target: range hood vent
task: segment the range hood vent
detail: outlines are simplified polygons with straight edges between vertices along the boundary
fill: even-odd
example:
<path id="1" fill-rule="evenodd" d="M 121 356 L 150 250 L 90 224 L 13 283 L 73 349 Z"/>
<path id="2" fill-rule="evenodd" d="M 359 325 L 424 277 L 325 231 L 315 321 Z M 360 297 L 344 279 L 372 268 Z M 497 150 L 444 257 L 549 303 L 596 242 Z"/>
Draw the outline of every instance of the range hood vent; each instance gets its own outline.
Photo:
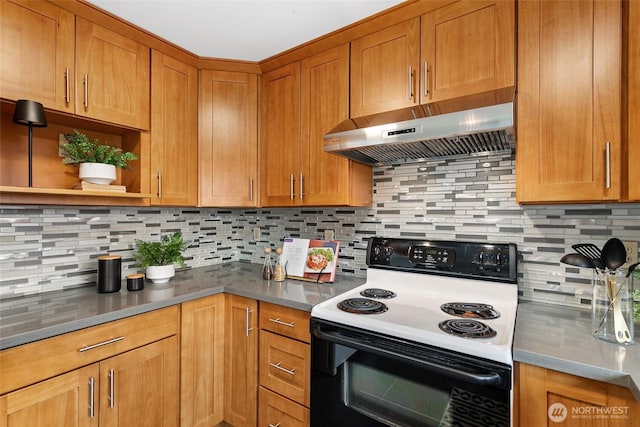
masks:
<path id="1" fill-rule="evenodd" d="M 324 137 L 325 151 L 340 155 L 365 164 L 378 165 L 406 163 L 427 161 L 431 159 L 478 156 L 493 153 L 508 153 L 514 150 L 515 142 L 513 127 L 513 102 L 497 105 L 441 115 L 329 134 Z"/>

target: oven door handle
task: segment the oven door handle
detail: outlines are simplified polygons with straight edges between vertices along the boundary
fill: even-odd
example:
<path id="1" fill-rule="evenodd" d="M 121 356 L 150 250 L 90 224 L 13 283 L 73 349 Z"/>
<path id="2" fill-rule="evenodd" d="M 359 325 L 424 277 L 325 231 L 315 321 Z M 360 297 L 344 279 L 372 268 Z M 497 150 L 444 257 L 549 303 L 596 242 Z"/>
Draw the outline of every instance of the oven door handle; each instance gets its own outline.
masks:
<path id="1" fill-rule="evenodd" d="M 313 329 L 314 336 L 322 340 L 332 342 L 379 355 L 409 362 L 420 367 L 443 374 L 449 377 L 465 381 L 471 383 L 485 386 L 489 385 L 494 386 L 498 386 L 502 385 L 502 379 L 499 373 L 489 371 L 483 374 L 473 373 L 442 365 L 426 360 L 421 359 L 405 354 L 401 354 L 389 349 L 379 348 L 357 340 L 343 336 L 337 331 L 324 331 L 316 326 Z"/>

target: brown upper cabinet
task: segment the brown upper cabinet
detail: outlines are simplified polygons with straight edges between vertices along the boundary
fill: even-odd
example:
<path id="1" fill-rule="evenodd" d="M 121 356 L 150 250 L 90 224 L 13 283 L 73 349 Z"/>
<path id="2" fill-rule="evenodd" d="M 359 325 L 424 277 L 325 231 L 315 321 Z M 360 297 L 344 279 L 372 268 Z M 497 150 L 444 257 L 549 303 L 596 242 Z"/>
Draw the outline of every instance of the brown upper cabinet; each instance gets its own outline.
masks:
<path id="1" fill-rule="evenodd" d="M 621 199 L 621 110 L 622 24 L 621 1 L 542 2 L 534 1 L 519 1 L 518 14 L 518 86 L 516 174 L 516 199 L 521 203 L 606 201 Z"/>
<path id="2" fill-rule="evenodd" d="M 396 110 L 429 105 L 427 113 L 443 112 L 509 101 L 513 100 L 515 77 L 515 7 L 513 1 L 468 1 L 464 0 L 444 6 L 433 11 L 360 38 L 351 42 L 351 118 L 358 118 Z M 420 108 L 413 108 L 413 116 L 424 115 Z"/>
<path id="3" fill-rule="evenodd" d="M 198 104 L 197 100 L 198 88 L 197 69 L 189 65 L 154 50 L 152 65 L 152 85 L 151 100 L 152 124 L 150 138 L 150 181 L 153 194 L 152 204 L 163 205 L 194 206 L 197 204 L 198 142 L 197 132 Z"/>
<path id="4" fill-rule="evenodd" d="M 150 89 L 149 70 L 150 57 L 149 48 L 112 30 L 107 29 L 73 14 L 48 2 L 22 2 L 3 0 L 0 4 L 2 29 L 1 50 L 0 97 L 10 100 L 29 99 L 39 101 L 47 108 L 136 129 L 149 129 L 149 93 Z"/>
<path id="5" fill-rule="evenodd" d="M 324 135 L 348 117 L 348 80 L 349 76 L 348 45 L 345 44 L 266 73 L 262 77 L 261 112 L 261 200 L 262 206 L 327 205 L 342 205 L 363 206 L 372 204 L 372 173 L 370 167 L 324 152 Z"/>
<path id="6" fill-rule="evenodd" d="M 28 99 L 40 102 L 46 107 L 71 113 L 75 111 L 74 63 L 75 59 L 75 18 L 73 14 L 48 2 L 16 2 L 4 0 L 0 2 L 0 21 L 1 25 L 0 52 L 0 97 L 11 100 Z"/>
<path id="7" fill-rule="evenodd" d="M 199 139 L 199 185 L 200 191 L 199 206 L 234 207 L 254 207 L 258 205 L 258 143 L 257 139 L 258 79 L 257 74 L 212 70 L 202 70 L 200 74 Z"/>

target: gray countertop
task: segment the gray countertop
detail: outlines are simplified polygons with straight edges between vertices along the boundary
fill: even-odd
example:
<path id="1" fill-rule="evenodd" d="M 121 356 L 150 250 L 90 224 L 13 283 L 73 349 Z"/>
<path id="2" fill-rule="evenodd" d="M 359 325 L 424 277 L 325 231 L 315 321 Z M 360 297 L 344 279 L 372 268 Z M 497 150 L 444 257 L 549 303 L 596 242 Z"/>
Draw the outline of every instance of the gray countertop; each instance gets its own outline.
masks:
<path id="1" fill-rule="evenodd" d="M 364 278 L 359 277 L 337 276 L 334 283 L 319 284 L 289 279 L 283 282 L 265 281 L 261 278 L 262 265 L 238 262 L 178 271 L 168 285 L 154 285 L 147 281 L 143 291 L 128 292 L 124 281 L 121 292 L 98 294 L 95 287 L 86 287 L 0 301 L 0 350 L 35 341 L 111 321 L 223 292 L 234 294 L 310 312 L 312 306 L 333 296 L 344 292 L 365 282 Z"/>
<path id="2" fill-rule="evenodd" d="M 169 306 L 223 292 L 234 294 L 307 311 L 314 305 L 366 282 L 364 278 L 357 277 L 337 276 L 334 284 L 319 284 L 289 279 L 281 283 L 261 280 L 261 265 L 236 262 L 225 264 L 179 271 L 168 285 L 158 286 L 147 282 L 143 291 L 128 292 L 125 285 L 119 293 L 97 294 L 95 286 L 62 291 L 52 292 L 0 301 L 0 350 Z M 628 387 L 640 402 L 640 343 L 624 346 L 595 340 L 590 334 L 591 311 L 587 310 L 548 304 L 521 302 L 518 308 L 513 353 L 514 360 L 584 377 Z"/>
<path id="3" fill-rule="evenodd" d="M 640 403 L 640 343 L 624 346 L 595 339 L 591 334 L 591 310 L 567 307 L 549 304 L 521 302 L 518 308 L 513 354 L 513 360 L 583 377 L 628 387 Z"/>

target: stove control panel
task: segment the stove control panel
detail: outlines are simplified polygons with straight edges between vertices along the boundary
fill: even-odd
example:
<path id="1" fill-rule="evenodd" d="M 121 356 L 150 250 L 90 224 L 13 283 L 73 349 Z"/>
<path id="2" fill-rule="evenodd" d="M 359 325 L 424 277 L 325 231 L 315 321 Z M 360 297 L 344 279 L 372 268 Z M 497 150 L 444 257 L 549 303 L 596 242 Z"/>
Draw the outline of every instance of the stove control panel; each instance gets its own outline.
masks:
<path id="1" fill-rule="evenodd" d="M 408 257 L 409 261 L 416 265 L 421 264 L 429 264 L 444 267 L 453 267 L 455 264 L 455 260 L 456 254 L 455 249 L 443 247 L 414 245 L 409 248 L 408 253 Z"/>
<path id="2" fill-rule="evenodd" d="M 437 241 L 412 239 L 375 237 L 369 240 L 367 251 L 367 266 L 375 268 L 381 268 L 480 279 L 513 283 L 517 283 L 517 249 L 514 243 L 487 243 L 452 241 Z"/>

